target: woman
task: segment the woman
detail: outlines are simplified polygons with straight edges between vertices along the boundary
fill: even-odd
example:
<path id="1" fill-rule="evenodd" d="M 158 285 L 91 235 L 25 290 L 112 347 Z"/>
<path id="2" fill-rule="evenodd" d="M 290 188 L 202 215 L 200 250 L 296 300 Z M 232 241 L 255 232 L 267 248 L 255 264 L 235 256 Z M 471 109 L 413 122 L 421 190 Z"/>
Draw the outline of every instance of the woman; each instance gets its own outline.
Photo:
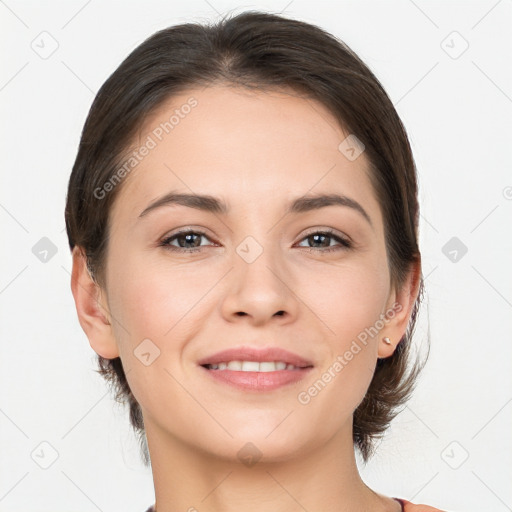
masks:
<path id="1" fill-rule="evenodd" d="M 72 288 L 80 323 L 99 358 L 100 371 L 130 407 L 130 419 L 153 471 L 156 501 L 150 512 L 192 511 L 273 510 L 414 512 L 439 510 L 377 493 L 364 484 L 357 470 L 354 447 L 367 462 L 378 439 L 410 395 L 422 364 L 407 365 L 410 343 L 423 288 L 419 247 L 416 170 L 406 132 L 392 104 L 376 77 L 347 46 L 316 26 L 270 14 L 249 11 L 211 26 L 188 24 L 162 29 L 136 48 L 102 86 L 87 118 L 69 184 L 66 209 L 66 226 L 73 257 Z"/>

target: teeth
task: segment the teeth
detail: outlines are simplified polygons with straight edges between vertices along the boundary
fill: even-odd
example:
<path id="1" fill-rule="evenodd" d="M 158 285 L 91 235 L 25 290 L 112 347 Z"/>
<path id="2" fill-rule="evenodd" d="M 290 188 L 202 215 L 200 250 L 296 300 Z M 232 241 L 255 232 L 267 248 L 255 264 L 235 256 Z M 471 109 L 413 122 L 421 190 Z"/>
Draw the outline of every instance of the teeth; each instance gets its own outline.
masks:
<path id="1" fill-rule="evenodd" d="M 260 371 L 260 364 L 259 362 L 247 361 L 243 361 L 242 364 L 242 371 L 251 371 L 256 372 Z"/>
<path id="2" fill-rule="evenodd" d="M 262 372 L 269 372 L 276 371 L 276 363 L 274 362 L 260 362 L 259 365 L 259 370 Z"/>
<path id="3" fill-rule="evenodd" d="M 207 368 L 214 370 L 226 370 L 252 372 L 270 372 L 282 370 L 295 370 L 296 366 L 281 361 L 267 362 L 245 361 L 230 361 L 228 362 L 221 362 L 217 364 L 209 364 Z"/>

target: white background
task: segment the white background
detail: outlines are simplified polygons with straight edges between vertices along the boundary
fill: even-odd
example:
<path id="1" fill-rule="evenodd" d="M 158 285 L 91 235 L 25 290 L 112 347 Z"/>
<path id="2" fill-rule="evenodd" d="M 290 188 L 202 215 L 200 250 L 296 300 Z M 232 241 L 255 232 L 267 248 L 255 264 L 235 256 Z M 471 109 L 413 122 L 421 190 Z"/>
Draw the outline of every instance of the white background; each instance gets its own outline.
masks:
<path id="1" fill-rule="evenodd" d="M 69 285 L 71 260 L 63 224 L 66 186 L 76 153 L 81 130 L 95 93 L 128 53 L 155 31 L 177 23 L 212 20 L 229 10 L 261 9 L 321 25 L 353 48 L 383 83 L 409 133 L 420 176 L 421 244 L 427 293 L 416 340 L 421 345 L 430 321 L 431 355 L 413 399 L 393 423 L 373 460 L 360 470 L 367 483 L 378 492 L 461 512 L 512 510 L 512 386 L 512 276 L 510 271 L 512 204 L 511 142 L 512 126 L 512 1 L 454 2 L 416 0 L 340 2 L 291 0 L 245 4 L 222 0 L 166 1 L 98 1 L 26 2 L 7 0 L 0 2 L 0 41 L 4 50 L 0 69 L 1 155 L 0 223 L 2 230 L 0 293 L 0 511 L 105 511 L 142 512 L 155 500 L 150 469 L 142 466 L 126 410 L 115 404 L 96 370 L 95 355 L 79 325 Z M 43 264 L 31 250 L 45 236 L 57 247 L 57 253 Z M 444 245 L 455 236 L 469 249 L 454 263 L 443 252 Z M 51 43 L 44 31 L 58 42 L 57 50 L 44 60 L 31 48 L 45 37 L 47 49 Z M 48 469 L 41 468 L 55 453 L 59 456 Z"/>

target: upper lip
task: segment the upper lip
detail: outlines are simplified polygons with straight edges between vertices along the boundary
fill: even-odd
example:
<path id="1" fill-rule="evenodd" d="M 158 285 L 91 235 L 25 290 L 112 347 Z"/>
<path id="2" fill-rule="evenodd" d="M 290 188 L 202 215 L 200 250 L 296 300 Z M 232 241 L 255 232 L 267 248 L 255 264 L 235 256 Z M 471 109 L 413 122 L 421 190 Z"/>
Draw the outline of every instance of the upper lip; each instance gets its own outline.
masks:
<path id="1" fill-rule="evenodd" d="M 247 361 L 266 362 L 281 361 L 299 367 L 306 367 L 313 366 L 312 362 L 292 352 L 276 347 L 261 348 L 243 347 L 236 347 L 238 348 L 227 349 L 208 356 L 198 361 L 198 365 L 218 364 L 222 362 L 237 361 Z"/>

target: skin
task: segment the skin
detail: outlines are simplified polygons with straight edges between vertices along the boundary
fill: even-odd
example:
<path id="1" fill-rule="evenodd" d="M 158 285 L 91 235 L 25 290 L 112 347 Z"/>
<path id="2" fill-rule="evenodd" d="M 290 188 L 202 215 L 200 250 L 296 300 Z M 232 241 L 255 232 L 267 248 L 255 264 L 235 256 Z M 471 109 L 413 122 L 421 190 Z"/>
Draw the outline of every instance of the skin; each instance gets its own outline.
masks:
<path id="1" fill-rule="evenodd" d="M 377 359 L 391 356 L 406 329 L 419 286 L 420 267 L 414 266 L 401 289 L 392 286 L 385 247 L 383 217 L 369 178 L 365 154 L 351 162 L 337 148 L 347 135 L 322 104 L 287 91 L 249 91 L 221 85 L 190 90 L 168 101 L 146 120 L 133 147 L 138 147 L 154 129 L 192 96 L 199 102 L 126 178 L 112 209 L 104 288 L 88 275 L 80 247 L 73 251 L 72 289 L 81 325 L 96 353 L 108 358 L 121 357 L 131 389 L 142 408 L 151 458 L 158 512 L 193 511 L 360 511 L 399 512 L 399 503 L 368 488 L 358 473 L 352 440 L 352 415 L 368 389 Z M 198 367 L 197 360 L 221 350 L 242 345 L 258 347 L 279 346 L 313 361 L 314 367 L 303 381 L 265 392 L 244 392 L 214 381 Z M 351 345 L 352 341 L 398 302 L 402 308 L 306 406 L 298 402 L 298 393 L 308 389 Z M 232 209 L 228 214 L 216 214 L 180 205 L 167 205 L 139 218 L 140 213 L 153 201 L 169 191 L 208 194 L 222 198 Z M 331 206 L 308 212 L 284 215 L 287 202 L 306 194 L 337 192 L 357 201 L 369 215 L 371 224 L 357 211 L 345 206 Z M 205 231 L 207 236 L 188 240 L 188 247 L 201 246 L 201 252 L 179 254 L 158 244 L 184 226 Z M 248 235 L 255 239 L 264 252 L 250 264 L 235 251 Z M 147 338 L 161 351 L 159 357 L 146 367 L 133 352 Z M 318 243 L 307 236 L 329 228 L 353 241 L 353 248 L 346 249 L 332 237 Z M 248 468 L 236 454 L 250 441 L 259 451 L 262 459 Z M 394 342 L 390 347 L 381 340 L 385 335 Z M 340 250 L 324 252 L 329 245 Z"/>

